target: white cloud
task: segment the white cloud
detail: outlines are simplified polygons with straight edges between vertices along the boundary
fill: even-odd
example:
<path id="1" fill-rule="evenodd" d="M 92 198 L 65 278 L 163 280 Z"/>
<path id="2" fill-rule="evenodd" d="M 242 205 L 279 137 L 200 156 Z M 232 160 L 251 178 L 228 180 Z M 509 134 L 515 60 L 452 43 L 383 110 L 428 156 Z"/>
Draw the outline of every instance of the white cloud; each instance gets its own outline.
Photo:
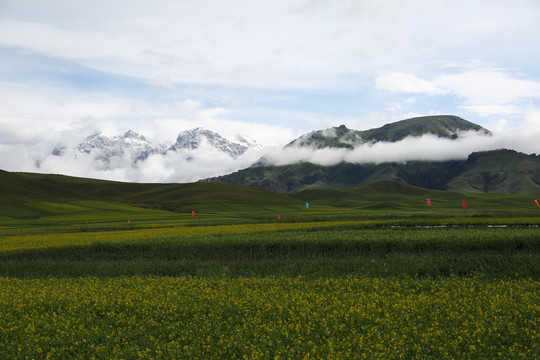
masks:
<path id="1" fill-rule="evenodd" d="M 517 76 L 510 76 L 504 69 L 486 68 L 479 68 L 468 71 L 454 74 L 437 76 L 433 81 L 434 85 L 448 90 L 472 104 L 491 104 L 496 105 L 507 104 L 529 98 L 540 98 L 540 83 L 531 80 L 521 79 Z"/>
<path id="2" fill-rule="evenodd" d="M 165 183 L 170 182 L 193 182 L 206 178 L 227 174 L 249 166 L 260 157 L 260 153 L 255 151 L 247 151 L 236 159 L 203 143 L 198 149 L 173 152 L 169 151 L 165 155 L 157 154 L 150 155 L 146 160 L 137 162 L 135 166 L 129 153 L 113 157 L 106 164 L 95 158 L 93 153 L 85 154 L 78 153 L 75 149 L 65 149 L 61 157 L 45 153 L 36 154 L 36 158 L 28 155 L 28 149 L 22 146 L 18 148 L 22 157 L 18 155 L 11 159 L 18 159 L 19 165 L 14 161 L 10 163 L 4 163 L 7 170 L 16 171 L 27 171 L 64 174 L 68 175 L 120 181 Z M 9 150 L 0 147 L 0 154 Z"/>
<path id="3" fill-rule="evenodd" d="M 520 78 L 519 74 L 515 75 L 504 69 L 486 67 L 479 63 L 472 69 L 454 66 L 454 74 L 441 74 L 428 81 L 411 74 L 401 73 L 387 73 L 375 78 L 375 89 L 405 94 L 414 93 L 418 94 L 423 93 L 431 95 L 452 95 L 463 100 L 462 104 L 456 107 L 484 116 L 500 115 L 523 115 L 528 109 L 524 108 L 523 102 L 532 99 L 540 99 L 540 82 Z M 400 102 L 387 103 L 387 110 L 392 111 L 404 110 L 405 106 Z"/>
<path id="4" fill-rule="evenodd" d="M 10 2 L 0 22 L 0 44 L 76 61 L 90 67 L 113 73 L 152 79 L 159 73 L 168 73 L 171 82 L 198 82 L 285 88 L 342 86 L 344 82 L 335 76 L 351 74 L 370 74 L 397 62 L 410 69 L 419 58 L 429 62 L 444 59 L 455 53 L 454 58 L 474 58 L 487 48 L 489 56 L 502 50 L 485 45 L 495 40 L 501 48 L 511 51 L 528 38 L 522 35 L 538 33 L 534 2 L 529 1 L 511 5 L 503 1 L 439 1 L 435 2 L 411 1 L 279 1 L 269 4 L 233 0 L 226 3 L 215 1 L 182 2 L 161 0 L 158 5 L 140 1 L 110 3 L 96 0 L 91 2 L 51 1 L 46 4 Z M 409 91 L 424 92 L 434 90 L 418 78 L 407 78 L 403 84 Z M 452 26 L 440 26 L 451 18 Z M 73 15 L 83 13 L 84 17 Z"/>
<path id="5" fill-rule="evenodd" d="M 480 115 L 485 116 L 493 116 L 491 115 L 499 116 L 519 114 L 522 114 L 524 110 L 515 105 L 462 105 L 461 108 Z"/>
<path id="6" fill-rule="evenodd" d="M 385 90 L 398 93 L 419 93 L 438 94 L 445 93 L 446 90 L 437 87 L 431 82 L 420 78 L 412 74 L 394 72 L 390 72 L 376 77 L 375 82 L 375 86 L 377 90 Z"/>
<path id="7" fill-rule="evenodd" d="M 174 90 L 178 89 L 176 87 L 171 80 L 170 76 L 166 74 L 160 74 L 150 80 L 150 84 L 155 86 L 159 86 L 173 90 Z"/>
<path id="8" fill-rule="evenodd" d="M 56 57 L 74 59 L 98 59 L 110 57 L 126 60 L 141 52 L 140 47 L 135 38 L 131 38 L 114 34 L 92 31 L 74 31 L 62 29 L 54 25 L 45 23 L 24 21 L 8 19 L 1 19 L 0 24 L 0 44 L 7 47 L 16 47 Z"/>
<path id="9" fill-rule="evenodd" d="M 409 137 L 397 142 L 379 142 L 372 144 L 364 144 L 356 147 L 352 150 L 340 148 L 332 148 L 316 149 L 293 147 L 284 148 L 265 155 L 264 160 L 267 164 L 278 165 L 285 165 L 300 162 L 308 162 L 325 166 L 335 165 L 341 162 L 360 163 L 404 162 L 414 160 L 437 161 L 464 159 L 472 152 L 493 150 L 505 148 L 511 149 L 529 154 L 540 152 L 540 113 L 536 112 L 528 115 L 525 123 L 517 127 L 509 127 L 507 123 L 503 121 L 499 122 L 498 131 L 491 136 L 477 134 L 473 132 L 462 133 L 456 141 L 431 135 L 425 135 L 421 137 Z"/>
<path id="10" fill-rule="evenodd" d="M 15 146 L 27 155 L 21 155 L 21 164 L 31 167 L 40 150 L 61 143 L 76 143 L 97 129 L 114 136 L 130 129 L 143 134 L 155 143 L 174 141 L 179 131 L 201 126 L 231 138 L 241 133 L 265 145 L 281 146 L 304 132 L 344 124 L 361 129 L 377 127 L 396 120 L 443 111 L 464 117 L 480 115 L 486 123 L 503 118 L 513 125 L 522 119 L 540 97 L 539 51 L 535 45 L 540 28 L 540 3 L 535 0 L 512 2 L 501 0 L 380 1 L 280 0 L 268 3 L 233 0 L 227 2 L 207 0 L 195 1 L 132 1 L 3 0 L 0 22 L 0 52 L 6 60 L 0 70 L 0 146 Z M 110 176 L 135 179 L 135 173 L 118 171 Z M 171 164 L 156 161 L 156 167 L 166 175 Z M 56 168 L 61 170 L 61 164 L 52 159 L 42 159 Z M 0 159 L 0 167 L 8 163 L 8 159 Z M 79 165 L 82 174 L 87 165 Z M 9 159 L 9 167 L 17 164 Z"/>

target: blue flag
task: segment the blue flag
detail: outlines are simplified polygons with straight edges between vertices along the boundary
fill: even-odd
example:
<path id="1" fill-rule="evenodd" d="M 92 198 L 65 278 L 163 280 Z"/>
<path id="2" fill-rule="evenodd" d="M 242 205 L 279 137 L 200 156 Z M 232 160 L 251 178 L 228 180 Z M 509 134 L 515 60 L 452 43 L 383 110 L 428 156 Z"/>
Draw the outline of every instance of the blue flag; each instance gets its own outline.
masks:
<path id="1" fill-rule="evenodd" d="M 310 203 L 306 202 L 306 208 L 309 208 L 309 204 Z"/>

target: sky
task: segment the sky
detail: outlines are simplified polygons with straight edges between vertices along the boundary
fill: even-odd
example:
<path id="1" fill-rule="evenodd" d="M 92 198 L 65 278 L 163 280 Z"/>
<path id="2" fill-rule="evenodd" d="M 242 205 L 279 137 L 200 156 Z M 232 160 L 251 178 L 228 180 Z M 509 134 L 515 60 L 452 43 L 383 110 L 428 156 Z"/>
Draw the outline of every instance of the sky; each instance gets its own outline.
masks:
<path id="1" fill-rule="evenodd" d="M 179 132 L 201 126 L 231 139 L 239 133 L 264 145 L 263 151 L 271 152 L 307 132 L 344 124 L 351 129 L 365 130 L 410 117 L 437 114 L 454 114 L 493 131 L 495 141 L 480 141 L 483 147 L 512 146 L 529 153 L 540 152 L 536 140 L 540 134 L 540 0 L 469 0 L 369 0 L 355 1 L 321 0 L 230 1 L 101 0 L 0 0 L 0 170 L 49 172 L 130 181 L 192 181 L 237 170 L 258 159 L 259 153 L 236 159 L 217 159 L 210 153 L 201 154 L 189 165 L 179 159 L 160 159 L 136 169 L 129 165 L 108 171 L 98 171 L 90 159 L 54 159 L 50 154 L 57 145 L 74 147 L 97 130 L 112 137 L 133 129 L 155 144 L 173 144 Z M 400 154 L 422 154 L 431 143 L 429 138 L 417 143 L 407 140 L 400 148 L 370 149 L 369 160 L 394 159 Z M 455 150 L 452 144 L 444 155 L 475 151 L 472 145 Z M 343 154 L 340 159 L 357 159 L 360 155 Z"/>

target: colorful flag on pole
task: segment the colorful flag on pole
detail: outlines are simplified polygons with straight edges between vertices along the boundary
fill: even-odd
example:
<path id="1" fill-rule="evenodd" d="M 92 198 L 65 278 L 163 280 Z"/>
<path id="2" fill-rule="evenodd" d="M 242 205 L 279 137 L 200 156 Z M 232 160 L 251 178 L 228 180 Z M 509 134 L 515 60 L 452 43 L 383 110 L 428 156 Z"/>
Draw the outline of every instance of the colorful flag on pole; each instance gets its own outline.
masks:
<path id="1" fill-rule="evenodd" d="M 540 206 L 539 202 L 537 201 L 539 200 L 535 200 L 536 205 L 539 206 Z"/>
<path id="2" fill-rule="evenodd" d="M 430 206 L 431 204 L 431 199 L 428 198 L 427 201 L 427 205 Z"/>
<path id="3" fill-rule="evenodd" d="M 306 208 L 309 208 L 309 204 L 310 203 L 306 202 Z"/>
<path id="4" fill-rule="evenodd" d="M 130 221 L 130 220 L 127 221 L 129 225 Z"/>
<path id="5" fill-rule="evenodd" d="M 279 215 L 277 215 L 277 219 L 280 220 L 281 218 L 281 216 Z"/>
<path id="6" fill-rule="evenodd" d="M 192 211 L 192 217 L 196 216 L 195 215 L 195 211 Z"/>
<path id="7" fill-rule="evenodd" d="M 465 208 L 467 208 L 466 202 L 464 200 L 462 203 L 462 207 Z"/>
<path id="8" fill-rule="evenodd" d="M 88 221 L 85 221 L 86 224 L 88 224 Z"/>

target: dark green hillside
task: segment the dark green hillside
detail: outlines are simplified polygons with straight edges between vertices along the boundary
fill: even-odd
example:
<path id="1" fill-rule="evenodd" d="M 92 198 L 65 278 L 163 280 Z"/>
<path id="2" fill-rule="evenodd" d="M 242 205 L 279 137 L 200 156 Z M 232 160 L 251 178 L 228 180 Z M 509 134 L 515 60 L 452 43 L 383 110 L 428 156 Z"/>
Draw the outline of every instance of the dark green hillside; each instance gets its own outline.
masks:
<path id="1" fill-rule="evenodd" d="M 12 173 L 0 170 L 0 203 L 17 203 L 35 201 L 43 201 L 57 199 L 72 199 L 76 198 L 85 199 L 89 197 L 84 194 L 79 194 L 64 186 L 60 183 L 47 181 L 43 181 L 33 178 L 31 174 L 19 173 Z"/>
<path id="2" fill-rule="evenodd" d="M 458 138 L 460 132 L 471 131 L 479 132 L 482 134 L 491 134 L 487 129 L 456 116 L 448 115 L 440 115 L 436 116 L 428 116 L 412 118 L 388 124 L 381 127 L 363 131 L 349 129 L 343 125 L 323 130 L 315 131 L 305 134 L 288 144 L 286 147 L 294 146 L 320 148 L 332 147 L 335 148 L 346 148 L 351 149 L 358 145 L 382 141 L 385 142 L 396 142 L 411 136 L 415 137 L 427 134 L 435 135 L 441 137 L 454 139 Z"/>
<path id="3" fill-rule="evenodd" d="M 307 163 L 301 163 L 282 166 L 255 166 L 227 175 L 211 179 L 208 181 L 231 183 L 257 187 L 277 192 L 296 192 L 308 189 L 341 188 L 356 187 L 383 180 L 405 183 L 413 186 L 437 190 L 447 190 L 465 193 L 477 192 L 500 193 L 529 193 L 538 189 L 540 182 L 540 156 L 528 155 L 511 150 L 496 150 L 471 154 L 467 160 L 439 161 L 412 161 L 405 163 L 360 164 L 342 163 L 332 166 L 324 166 Z"/>
<path id="4" fill-rule="evenodd" d="M 448 189 L 455 191 L 468 192 L 497 193 L 525 193 L 536 190 L 540 185 L 540 157 L 535 155 L 528 155 L 511 150 L 495 150 L 497 151 L 479 152 L 471 154 L 466 161 L 466 169 L 460 176 L 453 179 L 447 185 Z"/>
<path id="5" fill-rule="evenodd" d="M 486 134 L 490 133 L 485 128 L 456 116 L 448 115 L 440 115 L 436 116 L 428 116 L 412 118 L 384 125 L 383 127 L 362 131 L 361 136 L 369 142 L 378 141 L 395 142 L 403 139 L 409 136 L 421 136 L 425 134 L 432 134 L 440 137 L 451 138 L 455 139 L 459 136 L 458 132 L 469 131 L 478 131 Z"/>
<path id="6" fill-rule="evenodd" d="M 353 206 L 358 207 L 369 206 L 383 202 L 391 206 L 397 202 L 409 202 L 413 199 L 421 199 L 422 201 L 427 197 L 437 194 L 441 198 L 446 198 L 450 195 L 451 197 L 456 198 L 456 194 L 451 194 L 441 191 L 435 191 L 416 187 L 401 183 L 397 183 L 392 181 L 379 181 L 359 187 L 352 188 L 332 189 L 322 189 L 304 190 L 290 195 L 292 197 L 303 200 L 331 206 Z"/>

